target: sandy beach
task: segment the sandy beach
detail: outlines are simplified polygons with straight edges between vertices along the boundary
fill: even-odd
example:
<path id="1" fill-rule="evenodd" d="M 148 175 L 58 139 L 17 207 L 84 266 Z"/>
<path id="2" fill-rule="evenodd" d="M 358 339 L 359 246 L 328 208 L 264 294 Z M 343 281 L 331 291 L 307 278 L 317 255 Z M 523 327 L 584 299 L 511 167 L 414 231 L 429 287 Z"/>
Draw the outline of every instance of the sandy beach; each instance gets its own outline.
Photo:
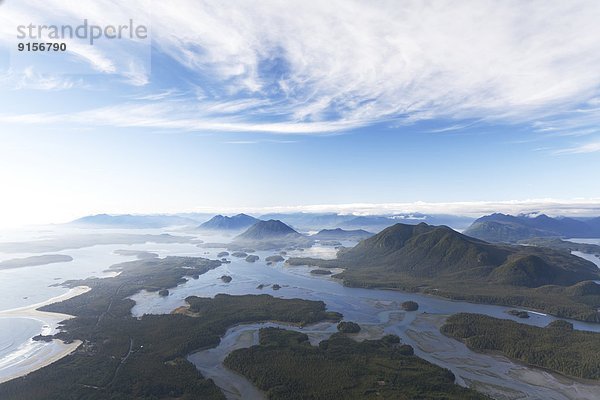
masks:
<path id="1" fill-rule="evenodd" d="M 0 360 L 0 383 L 22 376 L 48 365 L 75 351 L 82 342 L 77 341 L 67 344 L 59 340 L 48 342 L 33 341 L 31 338 L 25 342 L 14 352 Z M 40 333 L 44 335 L 54 335 L 57 331 L 59 322 L 74 317 L 67 314 L 54 313 L 37 310 L 42 306 L 66 300 L 89 291 L 90 287 L 79 286 L 71 289 L 66 293 L 43 302 L 24 307 L 0 311 L 0 318 L 23 318 L 32 319 L 42 322 L 42 328 Z"/>

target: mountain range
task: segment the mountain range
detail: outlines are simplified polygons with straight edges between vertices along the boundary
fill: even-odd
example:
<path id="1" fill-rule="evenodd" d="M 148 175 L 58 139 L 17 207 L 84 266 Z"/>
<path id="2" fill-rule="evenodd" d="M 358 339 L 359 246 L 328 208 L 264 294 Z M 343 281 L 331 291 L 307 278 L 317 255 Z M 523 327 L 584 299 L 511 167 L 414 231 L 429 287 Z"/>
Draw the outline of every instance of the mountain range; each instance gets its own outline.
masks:
<path id="1" fill-rule="evenodd" d="M 158 214 L 142 215 L 120 214 L 116 215 L 104 214 L 98 214 L 83 217 L 68 223 L 71 225 L 84 227 L 105 228 L 122 228 L 133 229 L 156 228 L 162 228 L 172 226 L 193 226 L 197 225 L 198 221 L 191 218 L 174 215 L 162 215 Z"/>
<path id="2" fill-rule="evenodd" d="M 543 214 L 533 216 L 527 215 L 521 215 L 515 216 L 497 213 L 478 218 L 464 233 L 470 236 L 491 242 L 502 242 L 513 243 L 522 240 L 537 237 L 591 238 L 595 238 L 600 237 L 600 218 L 579 219 L 564 217 L 558 217 L 554 218 Z"/>
<path id="3" fill-rule="evenodd" d="M 452 228 L 461 230 L 466 228 L 473 222 L 473 218 L 468 217 L 440 214 L 426 214 L 415 213 L 411 214 L 374 215 L 370 216 L 353 216 L 339 225 L 339 227 L 347 229 L 362 229 L 373 232 L 378 232 L 397 223 L 415 225 L 424 222 L 431 225 L 444 225 L 451 226 Z"/>
<path id="4" fill-rule="evenodd" d="M 102 214 L 86 216 L 71 222 L 70 224 L 83 227 L 118 228 L 159 228 L 175 226 L 197 227 L 201 230 L 212 231 L 240 231 L 247 228 L 259 220 L 279 220 L 299 231 L 306 232 L 338 228 L 353 230 L 361 229 L 372 232 L 378 232 L 398 222 L 410 224 L 417 224 L 421 222 L 438 225 L 447 225 L 460 230 L 467 228 L 474 220 L 474 218 L 459 216 L 436 214 L 429 215 L 416 213 L 410 214 L 395 214 L 360 216 L 348 214 L 300 212 L 294 213 L 274 213 L 262 215 L 257 218 L 244 214 L 228 216 L 200 213 L 182 213 L 166 215 L 156 214 L 139 214 L 135 215 L 125 214 Z"/>
<path id="5" fill-rule="evenodd" d="M 318 213 L 296 212 L 298 213 L 273 213 L 260 216 L 259 218 L 264 220 L 273 219 L 280 220 L 298 230 L 305 231 L 339 228 L 354 230 L 361 229 L 372 232 L 378 232 L 398 222 L 410 224 L 417 224 L 421 222 L 438 225 L 447 225 L 460 230 L 467 228 L 475 219 L 470 217 L 439 214 L 423 214 L 417 213 L 358 216 L 352 214 Z"/>
<path id="6" fill-rule="evenodd" d="M 246 214 L 241 213 L 230 217 L 229 216 L 217 215 L 198 226 L 198 230 L 217 231 L 240 231 L 248 228 L 260 221 L 260 220 Z"/>
<path id="7" fill-rule="evenodd" d="M 339 228 L 334 229 L 324 229 L 313 235 L 310 237 L 319 240 L 352 240 L 359 241 L 365 239 L 374 235 L 373 233 L 360 229 L 356 230 L 346 230 Z"/>
<path id="8" fill-rule="evenodd" d="M 457 232 L 446 226 L 433 226 L 422 223 L 417 225 L 397 224 L 359 243 L 353 248 L 340 250 L 337 260 L 289 259 L 289 263 L 346 268 L 336 277 L 343 279 L 345 286 L 397 288 L 410 291 L 421 291 L 461 300 L 526 307 L 542 310 L 557 315 L 591 321 L 600 321 L 597 309 L 600 305 L 600 286 L 592 281 L 600 279 L 600 272 L 595 264 L 566 252 L 539 247 L 489 243 Z"/>

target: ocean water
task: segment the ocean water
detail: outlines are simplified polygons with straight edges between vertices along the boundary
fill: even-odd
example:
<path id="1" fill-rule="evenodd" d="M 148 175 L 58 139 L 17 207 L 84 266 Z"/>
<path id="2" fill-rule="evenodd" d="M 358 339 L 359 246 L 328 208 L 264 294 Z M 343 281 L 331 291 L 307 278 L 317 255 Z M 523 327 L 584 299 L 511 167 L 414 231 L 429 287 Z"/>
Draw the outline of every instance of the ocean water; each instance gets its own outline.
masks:
<path id="1" fill-rule="evenodd" d="M 12 373 L 42 354 L 52 355 L 57 349 L 49 349 L 57 343 L 32 342 L 31 338 L 41 333 L 44 329 L 51 330 L 56 327 L 56 321 L 44 321 L 37 317 L 29 315 L 25 312 L 15 319 L 12 311 L 9 317 L 3 316 L 8 311 L 39 304 L 67 293 L 69 289 L 60 285 L 63 281 L 93 277 L 109 277 L 114 275 L 114 271 L 108 270 L 112 265 L 137 259 L 133 256 L 125 256 L 114 254 L 115 250 L 124 249 L 157 252 L 162 255 L 180 254 L 201 256 L 205 251 L 190 243 L 174 243 L 112 244 L 94 245 L 81 248 L 70 248 L 69 239 L 61 240 L 64 249 L 48 252 L 13 252 L 5 245 L 0 252 L 0 261 L 46 254 L 64 254 L 72 257 L 74 261 L 19 268 L 0 270 L 0 287 L 2 291 L 0 298 L 0 381 L 6 376 L 12 376 Z M 75 238 L 79 235 L 98 234 L 108 236 L 115 234 L 160 234 L 165 232 L 161 230 L 97 230 L 87 229 L 81 230 L 57 227 L 11 234 L 4 232 L 0 233 L 0 245 L 9 242 L 33 242 L 56 238 Z M 79 241 L 74 239 L 72 246 L 78 246 Z M 170 232 L 174 235 L 181 235 L 181 232 Z"/>
<path id="2" fill-rule="evenodd" d="M 572 254 L 590 261 L 595 264 L 600 268 L 600 257 L 598 257 L 595 255 L 583 253 L 581 252 L 573 251 Z"/>
<path id="3" fill-rule="evenodd" d="M 44 324 L 42 321 L 29 318 L 0 318 L 0 369 L 3 365 L 7 366 L 10 356 L 11 355 L 18 356 L 19 350 L 22 350 L 27 343 L 28 339 L 40 333 Z"/>
<path id="4" fill-rule="evenodd" d="M 600 245 L 600 238 L 572 238 L 571 239 L 567 239 L 565 240 L 578 243 L 593 244 Z"/>

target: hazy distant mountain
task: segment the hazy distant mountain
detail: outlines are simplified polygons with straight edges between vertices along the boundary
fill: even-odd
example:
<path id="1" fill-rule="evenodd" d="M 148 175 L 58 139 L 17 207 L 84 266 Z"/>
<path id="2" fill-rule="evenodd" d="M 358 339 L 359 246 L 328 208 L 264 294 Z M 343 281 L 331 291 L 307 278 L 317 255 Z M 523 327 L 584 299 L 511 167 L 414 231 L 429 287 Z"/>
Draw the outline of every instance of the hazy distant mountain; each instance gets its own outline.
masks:
<path id="1" fill-rule="evenodd" d="M 372 233 L 361 229 L 357 230 L 344 230 L 340 228 L 334 229 L 323 229 L 316 234 L 309 237 L 320 240 L 354 240 L 359 241 L 375 235 Z"/>
<path id="2" fill-rule="evenodd" d="M 225 231 L 229 231 L 244 230 L 261 220 L 242 213 L 231 217 L 221 215 L 217 215 L 202 224 L 197 228 L 202 230 Z"/>
<path id="3" fill-rule="evenodd" d="M 254 224 L 243 233 L 237 236 L 235 239 L 244 240 L 261 240 L 286 237 L 302 237 L 302 235 L 284 223 L 278 220 L 269 220 L 267 221 L 260 221 Z"/>
<path id="4" fill-rule="evenodd" d="M 600 232 L 600 217 L 595 217 L 597 218 L 582 219 L 582 221 L 583 221 L 595 230 L 595 231 Z"/>
<path id="5" fill-rule="evenodd" d="M 198 222 L 196 223 L 201 223 L 206 221 L 211 218 L 215 215 L 214 213 L 196 212 L 187 212 L 183 213 L 179 213 L 173 214 L 180 217 L 187 218 L 193 220 Z"/>
<path id="6" fill-rule="evenodd" d="M 574 237 L 585 238 L 600 237 L 600 223 L 598 219 L 580 220 L 572 218 L 562 217 L 553 218 L 543 214 L 534 216 L 525 215 L 513 216 L 504 214 L 496 213 L 477 219 L 464 233 L 473 237 L 492 242 L 515 242 L 526 239 L 536 237 Z"/>
<path id="7" fill-rule="evenodd" d="M 238 246 L 244 246 L 259 249 L 266 249 L 290 247 L 308 247 L 312 245 L 313 241 L 282 222 L 278 220 L 270 220 L 266 221 L 260 221 L 250 227 L 243 233 L 235 237 L 232 243 Z"/>
<path id="8" fill-rule="evenodd" d="M 340 227 L 347 229 L 363 229 L 365 230 L 370 229 L 377 232 L 383 229 L 396 223 L 397 221 L 388 216 L 353 216 L 352 218 L 347 220 L 340 224 Z"/>
<path id="9" fill-rule="evenodd" d="M 81 218 L 71 222 L 68 224 L 86 227 L 107 228 L 129 228 L 133 229 L 150 228 L 162 228 L 172 226 L 195 226 L 197 221 L 190 218 L 173 215 L 160 215 L 156 214 L 146 215 L 138 215 L 124 214 L 118 215 L 98 214 Z"/>
<path id="10" fill-rule="evenodd" d="M 447 225 L 459 230 L 466 229 L 474 220 L 474 218 L 468 217 L 439 214 L 440 215 L 411 214 L 375 215 L 369 216 L 358 216 L 350 214 L 322 213 L 314 213 L 300 212 L 298 213 L 277 213 L 267 214 L 259 217 L 264 220 L 271 219 L 278 219 L 300 231 L 312 231 L 324 229 L 340 228 L 349 229 L 362 229 L 368 231 L 377 232 L 398 222 L 410 224 L 417 224 L 421 222 L 438 225 Z"/>
<path id="11" fill-rule="evenodd" d="M 343 222 L 339 226 L 343 228 L 352 229 L 365 229 L 363 230 L 378 232 L 397 223 L 415 225 L 423 222 L 432 225 L 446 225 L 458 230 L 462 230 L 466 228 L 473 222 L 474 218 L 460 216 L 446 215 L 428 215 L 416 213 L 417 214 L 399 214 L 383 216 L 356 216 Z"/>
<path id="12" fill-rule="evenodd" d="M 297 213 L 271 213 L 260 216 L 260 219 L 265 220 L 273 219 L 282 221 L 288 225 L 302 231 L 307 231 L 338 227 L 343 222 L 355 216 L 349 215 L 341 215 L 334 213 L 313 213 L 299 212 Z"/>

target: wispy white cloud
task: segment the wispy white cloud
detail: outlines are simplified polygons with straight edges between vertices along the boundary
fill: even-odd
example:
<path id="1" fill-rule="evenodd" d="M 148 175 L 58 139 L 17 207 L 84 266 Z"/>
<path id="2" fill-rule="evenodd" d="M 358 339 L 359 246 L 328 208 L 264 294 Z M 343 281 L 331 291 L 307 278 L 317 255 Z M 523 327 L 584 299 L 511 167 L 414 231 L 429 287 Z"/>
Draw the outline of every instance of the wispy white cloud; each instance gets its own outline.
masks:
<path id="1" fill-rule="evenodd" d="M 553 153 L 558 155 L 567 154 L 576 154 L 591 153 L 600 152 L 600 141 L 596 142 L 593 142 L 580 145 L 573 147 L 557 150 Z"/>
<path id="2" fill-rule="evenodd" d="M 374 2 L 335 0 L 325 2 L 295 1 L 230 2 L 174 0 L 167 2 L 152 2 L 152 42 L 158 53 L 168 56 L 187 69 L 194 84 L 209 87 L 219 104 L 211 104 L 212 99 L 190 98 L 191 103 L 204 105 L 205 114 L 222 112 L 231 116 L 216 121 L 182 113 L 141 121 L 141 115 L 120 115 L 114 126 L 136 126 L 145 125 L 191 129 L 232 130 L 292 133 L 314 133 L 338 131 L 393 120 L 395 124 L 435 118 L 514 122 L 533 122 L 553 118 L 555 123 L 587 120 L 600 117 L 597 105 L 600 91 L 600 1 L 576 0 L 568 2 L 523 1 L 386 1 Z M 145 3 L 137 1 L 125 2 L 97 1 L 85 6 L 75 1 L 33 0 L 14 7 L 15 15 L 49 16 L 74 20 L 86 17 L 102 22 L 118 21 L 121 15 L 136 15 Z M 144 85 L 150 80 L 149 72 L 136 67 L 134 54 L 112 53 L 99 48 L 76 49 L 78 55 L 98 71 L 122 74 L 131 85 Z M 258 122 L 266 115 L 277 118 L 276 122 Z M 104 119 L 93 118 L 90 122 L 112 123 Z M 587 102 L 589 108 L 579 113 L 579 106 Z"/>
<path id="3" fill-rule="evenodd" d="M 230 144 L 242 145 L 249 144 L 272 143 L 283 144 L 288 144 L 297 143 L 297 141 L 293 140 L 236 140 L 232 141 L 227 141 L 223 143 Z"/>
<path id="4" fill-rule="evenodd" d="M 168 52 L 181 59 L 187 55 L 187 60 L 231 81 L 232 86 L 253 91 L 270 83 L 269 76 L 261 75 L 261 64 L 278 55 L 281 68 L 279 82 L 285 82 L 286 94 L 294 106 L 293 116 L 298 119 L 320 120 L 334 113 L 339 118 L 358 120 L 376 120 L 390 116 L 407 115 L 414 119 L 444 116 L 458 117 L 515 118 L 527 119 L 553 113 L 580 102 L 593 94 L 590 88 L 597 86 L 600 74 L 594 66 L 599 60 L 600 41 L 595 21 L 600 14 L 598 5 L 589 1 L 569 4 L 541 2 L 465 2 L 383 2 L 375 3 L 334 1 L 325 3 L 302 2 L 292 5 L 273 2 L 239 5 L 232 9 L 209 7 L 206 3 L 182 2 L 188 11 L 184 17 L 169 4 L 156 5 L 164 17 L 154 25 L 158 43 Z M 163 27 L 177 27 L 168 32 L 181 41 L 162 38 Z M 246 86 L 239 82 L 253 82 Z M 193 52 L 199 46 L 203 51 Z"/>
<path id="5" fill-rule="evenodd" d="M 257 144 L 260 142 L 256 141 L 228 141 L 224 143 L 230 144 L 241 145 L 253 144 Z"/>
<path id="6" fill-rule="evenodd" d="M 54 113 L 37 113 L 13 115 L 7 114 L 0 114 L 0 122 L 4 123 L 39 124 L 76 124 L 84 126 L 107 126 L 127 128 L 135 127 L 140 128 L 151 128 L 184 131 L 224 132 L 258 132 L 285 135 L 310 133 L 329 134 L 354 128 L 358 125 L 353 121 L 280 122 L 249 122 L 237 117 L 223 117 L 210 112 L 204 112 L 202 106 L 196 105 L 192 106 L 178 102 L 164 102 L 140 104 L 133 103 L 104 107 L 87 111 L 60 114 Z"/>
<path id="7" fill-rule="evenodd" d="M 180 96 L 181 92 L 176 89 L 172 88 L 170 89 L 157 92 L 140 95 L 133 96 L 132 99 L 142 101 L 157 101 L 172 98 L 176 98 Z"/>
<path id="8" fill-rule="evenodd" d="M 433 129 L 428 130 L 428 132 L 433 133 L 443 133 L 455 131 L 459 131 L 472 126 L 475 125 L 475 121 L 470 123 L 461 124 L 457 124 L 441 128 Z"/>
<path id="9" fill-rule="evenodd" d="M 561 139 L 559 144 L 548 150 L 550 154 L 558 155 L 590 153 L 600 151 L 599 147 L 600 139 L 600 110 L 598 98 L 594 98 L 570 111 L 539 120 L 532 124 L 533 129 L 538 133 L 537 137 L 532 137 L 531 140 Z M 568 139 L 569 143 L 565 144 Z"/>
<path id="10" fill-rule="evenodd" d="M 32 65 L 20 72 L 16 72 L 11 69 L 0 75 L 0 86 L 5 89 L 15 90 L 26 89 L 49 91 L 62 90 L 67 90 L 77 87 L 80 88 L 86 86 L 81 79 L 73 79 L 69 77 L 44 74 L 37 72 Z"/>
<path id="11" fill-rule="evenodd" d="M 127 64 L 127 69 L 122 72 L 122 74 L 128 83 L 134 86 L 143 86 L 147 85 L 150 81 L 150 73 L 144 65 L 143 63 L 132 60 Z"/>

